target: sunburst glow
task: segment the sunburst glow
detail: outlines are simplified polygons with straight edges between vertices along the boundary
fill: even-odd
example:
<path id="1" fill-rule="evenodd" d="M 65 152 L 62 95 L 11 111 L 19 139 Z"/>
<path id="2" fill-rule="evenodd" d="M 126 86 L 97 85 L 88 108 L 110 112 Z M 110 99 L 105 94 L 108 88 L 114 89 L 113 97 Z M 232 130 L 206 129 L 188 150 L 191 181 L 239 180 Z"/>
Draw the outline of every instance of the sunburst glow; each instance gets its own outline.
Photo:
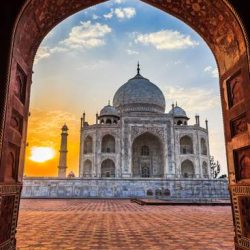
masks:
<path id="1" fill-rule="evenodd" d="M 32 147 L 31 150 L 31 157 L 30 155 L 29 159 L 35 162 L 39 162 L 41 163 L 49 160 L 55 157 L 55 152 L 53 148 L 49 147 Z"/>

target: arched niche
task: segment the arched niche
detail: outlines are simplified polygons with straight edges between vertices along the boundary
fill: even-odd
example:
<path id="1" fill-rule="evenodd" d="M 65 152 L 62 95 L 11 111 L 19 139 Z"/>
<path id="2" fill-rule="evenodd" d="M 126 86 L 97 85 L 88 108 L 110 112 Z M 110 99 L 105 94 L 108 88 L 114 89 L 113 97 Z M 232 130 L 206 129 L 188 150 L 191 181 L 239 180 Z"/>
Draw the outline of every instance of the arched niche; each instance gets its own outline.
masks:
<path id="1" fill-rule="evenodd" d="M 162 177 L 164 173 L 163 172 L 164 166 L 163 168 L 164 162 L 163 155 L 163 145 L 159 138 L 151 133 L 147 132 L 140 135 L 134 139 L 132 146 L 132 172 L 134 177 Z"/>
<path id="2" fill-rule="evenodd" d="M 207 155 L 207 147 L 206 142 L 204 138 L 201 138 L 200 144 L 201 146 L 201 154 L 203 155 Z"/>
<path id="3" fill-rule="evenodd" d="M 88 154 L 93 153 L 93 140 L 91 136 L 87 136 L 84 141 L 84 154 Z"/>
<path id="4" fill-rule="evenodd" d="M 181 164 L 181 176 L 184 178 L 194 178 L 195 176 L 195 170 L 193 162 L 187 159 L 188 160 L 183 161 Z"/>
<path id="5" fill-rule="evenodd" d="M 84 161 L 83 170 L 82 178 L 83 177 L 91 177 L 92 175 L 92 164 L 91 160 L 88 159 Z"/>
<path id="6" fill-rule="evenodd" d="M 115 164 L 112 159 L 107 159 L 103 161 L 101 165 L 101 177 L 109 178 L 111 177 L 115 177 Z"/>
<path id="7" fill-rule="evenodd" d="M 209 178 L 208 165 L 206 161 L 205 160 L 202 164 L 202 174 L 203 178 Z"/>
<path id="8" fill-rule="evenodd" d="M 183 154 L 193 154 L 193 141 L 191 137 L 186 135 L 182 137 L 181 136 L 180 143 L 180 153 Z"/>
<path id="9" fill-rule="evenodd" d="M 102 144 L 101 147 L 102 153 L 115 153 L 116 149 L 115 148 L 115 140 L 114 136 L 108 134 L 108 135 L 103 136 L 102 140 Z"/>

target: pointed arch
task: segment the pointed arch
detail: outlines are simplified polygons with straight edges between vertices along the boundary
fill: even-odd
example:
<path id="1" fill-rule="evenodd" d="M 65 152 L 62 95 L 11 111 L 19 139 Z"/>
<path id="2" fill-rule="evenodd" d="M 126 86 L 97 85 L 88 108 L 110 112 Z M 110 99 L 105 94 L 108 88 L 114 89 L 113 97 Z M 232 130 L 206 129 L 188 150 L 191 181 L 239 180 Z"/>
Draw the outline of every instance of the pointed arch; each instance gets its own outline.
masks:
<path id="1" fill-rule="evenodd" d="M 183 154 L 193 154 L 193 141 L 191 137 L 187 135 L 183 136 L 180 139 L 180 153 Z"/>
<path id="2" fill-rule="evenodd" d="M 164 173 L 164 168 L 163 149 L 163 145 L 159 137 L 149 132 L 144 132 L 146 133 L 141 134 L 134 139 L 132 146 L 132 172 L 134 177 L 144 177 L 142 178 L 151 177 L 162 177 Z"/>
<path id="3" fill-rule="evenodd" d="M 195 170 L 194 165 L 192 161 L 187 159 L 188 160 L 184 160 L 181 164 L 181 176 L 184 178 L 194 178 L 195 176 Z"/>
<path id="4" fill-rule="evenodd" d="M 85 139 L 84 142 L 84 154 L 94 153 L 93 152 L 93 141 L 92 137 L 88 135 Z"/>
<path id="5" fill-rule="evenodd" d="M 206 161 L 203 161 L 202 166 L 202 174 L 203 178 L 209 178 L 208 165 Z"/>
<path id="6" fill-rule="evenodd" d="M 200 142 L 201 148 L 201 154 L 203 155 L 207 155 L 207 147 L 206 142 L 204 138 L 201 138 Z"/>
<path id="7" fill-rule="evenodd" d="M 91 160 L 88 159 L 84 161 L 84 163 L 82 177 L 91 177 L 92 175 L 92 164 Z"/>
<path id="8" fill-rule="evenodd" d="M 115 164 L 113 160 L 109 159 L 106 159 L 102 162 L 101 167 L 101 177 L 107 177 L 105 178 L 115 177 Z"/>
<path id="9" fill-rule="evenodd" d="M 102 144 L 101 149 L 102 153 L 114 153 L 116 152 L 115 143 L 115 137 L 109 134 L 108 134 L 104 136 L 103 136 L 102 140 Z"/>

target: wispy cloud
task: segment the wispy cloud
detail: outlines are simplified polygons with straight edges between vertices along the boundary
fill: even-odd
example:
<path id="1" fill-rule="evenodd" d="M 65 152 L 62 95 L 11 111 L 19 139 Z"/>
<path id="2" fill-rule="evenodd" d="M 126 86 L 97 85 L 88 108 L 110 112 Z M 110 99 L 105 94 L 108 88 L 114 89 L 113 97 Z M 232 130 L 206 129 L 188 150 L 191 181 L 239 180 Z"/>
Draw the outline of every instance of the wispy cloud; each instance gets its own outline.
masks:
<path id="1" fill-rule="evenodd" d="M 95 14 L 93 14 L 92 17 L 93 20 L 96 20 L 101 18 L 101 17 Z"/>
<path id="2" fill-rule="evenodd" d="M 128 55 L 138 55 L 139 53 L 139 52 L 134 50 L 128 49 L 126 51 Z"/>
<path id="3" fill-rule="evenodd" d="M 53 54 L 55 53 L 66 52 L 67 50 L 66 48 L 62 47 L 58 47 L 58 46 L 51 48 L 50 48 L 47 46 L 40 46 L 37 52 L 35 57 L 34 64 L 36 64 L 41 60 L 48 58 Z"/>
<path id="4" fill-rule="evenodd" d="M 41 59 L 49 58 L 52 54 L 57 53 L 69 51 L 71 49 L 89 49 L 105 45 L 105 36 L 110 33 L 111 33 L 112 29 L 108 25 L 99 23 L 92 23 L 90 20 L 85 22 L 81 22 L 80 25 L 73 27 L 70 32 L 68 36 L 65 40 L 59 42 L 57 46 L 51 48 L 48 46 L 40 46 L 36 54 L 34 62 L 36 65 Z"/>
<path id="5" fill-rule="evenodd" d="M 111 33 L 112 30 L 108 25 L 99 23 L 92 23 L 91 21 L 87 21 L 85 22 L 81 22 L 80 25 L 73 27 L 70 32 L 68 38 L 60 42 L 63 45 L 72 49 L 89 49 L 102 46 L 105 45 L 105 39 L 104 39 L 107 34 Z"/>
<path id="6" fill-rule="evenodd" d="M 214 78 L 219 78 L 218 69 L 216 68 L 211 67 L 213 66 L 208 66 L 204 68 L 204 72 L 206 72 L 210 73 L 210 75 Z"/>
<path id="7" fill-rule="evenodd" d="M 173 87 L 168 87 L 166 90 L 166 95 L 167 99 L 174 101 L 178 101 L 179 104 L 191 112 L 195 112 L 204 111 L 211 109 L 219 105 L 219 96 L 214 94 L 213 90 L 208 90 L 200 88 L 193 88 Z"/>
<path id="8" fill-rule="evenodd" d="M 143 34 L 136 34 L 135 41 L 135 43 L 140 43 L 146 45 L 150 45 L 154 47 L 158 50 L 168 50 L 183 49 L 196 46 L 200 44 L 199 43 L 191 38 L 190 35 L 185 35 L 179 32 L 180 31 L 168 30 L 161 30 L 161 31 Z"/>
<path id="9" fill-rule="evenodd" d="M 115 0 L 114 2 L 117 4 L 125 3 L 126 0 Z"/>
<path id="10" fill-rule="evenodd" d="M 115 16 L 116 17 L 120 20 L 129 19 L 133 18 L 136 14 L 136 12 L 135 8 L 129 7 L 125 7 L 127 8 L 114 8 L 116 9 L 111 8 L 110 12 L 109 12 L 106 14 L 104 14 L 104 18 L 106 19 L 110 19 Z"/>

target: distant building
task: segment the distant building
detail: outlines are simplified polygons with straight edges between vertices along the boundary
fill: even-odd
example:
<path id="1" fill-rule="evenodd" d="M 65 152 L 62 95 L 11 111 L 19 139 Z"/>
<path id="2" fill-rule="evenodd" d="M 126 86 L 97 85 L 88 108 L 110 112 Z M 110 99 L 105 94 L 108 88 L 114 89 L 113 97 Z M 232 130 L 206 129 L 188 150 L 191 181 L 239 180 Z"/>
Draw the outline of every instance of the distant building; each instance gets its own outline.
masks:
<path id="1" fill-rule="evenodd" d="M 96 116 L 96 124 L 90 125 L 86 122 L 85 113 L 81 119 L 80 152 L 79 177 L 86 178 L 92 177 L 103 178 L 132 178 L 130 177 L 142 178 L 210 178 L 209 144 L 208 131 L 208 126 L 206 120 L 206 128 L 201 128 L 198 114 L 196 117 L 196 122 L 193 126 L 188 124 L 189 119 L 185 111 L 177 105 L 173 105 L 169 112 L 165 114 L 165 99 L 161 90 L 154 84 L 140 74 L 140 68 L 138 63 L 137 75 L 119 88 L 115 94 L 113 100 L 113 105 L 108 104 Z"/>

